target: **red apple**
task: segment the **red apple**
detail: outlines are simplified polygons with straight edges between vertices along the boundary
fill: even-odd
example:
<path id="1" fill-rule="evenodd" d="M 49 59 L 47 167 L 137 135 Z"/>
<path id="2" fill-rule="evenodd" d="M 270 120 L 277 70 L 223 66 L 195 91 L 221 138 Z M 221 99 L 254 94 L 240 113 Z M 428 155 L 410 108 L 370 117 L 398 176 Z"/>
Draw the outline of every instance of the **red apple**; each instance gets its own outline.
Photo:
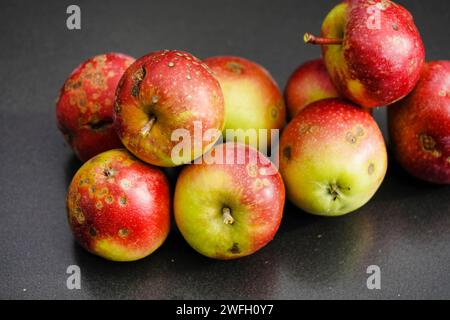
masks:
<path id="1" fill-rule="evenodd" d="M 151 53 L 137 60 L 125 73 L 122 78 L 117 90 L 115 109 L 115 127 L 124 145 L 135 155 L 144 161 L 158 166 L 171 167 L 190 162 L 210 149 L 221 135 L 215 135 L 211 141 L 203 141 L 203 135 L 196 135 L 196 124 L 199 131 L 205 132 L 209 130 L 222 131 L 224 122 L 224 102 L 220 85 L 205 65 L 191 54 L 175 50 L 171 51 L 167 50 Z M 171 135 L 176 131 L 186 133 L 191 141 L 191 146 L 182 154 L 174 154 L 172 151 L 179 141 Z"/>
<path id="2" fill-rule="evenodd" d="M 408 97 L 392 106 L 388 111 L 388 120 L 391 144 L 395 155 L 402 166 L 411 174 L 419 178 L 430 182 L 442 184 L 450 184 L 450 61 L 435 61 L 425 64 L 419 81 L 415 89 Z"/>
<path id="3" fill-rule="evenodd" d="M 116 134 L 113 125 L 113 107 L 117 85 L 124 72 L 135 59 L 119 53 L 108 53 L 93 57 L 84 62 L 73 71 L 62 88 L 56 104 L 57 123 L 59 128 L 79 159 L 84 162 L 98 153 L 123 146 Z"/>
<path id="4" fill-rule="evenodd" d="M 174 208 L 176 223 L 183 236 L 190 245 L 201 254 L 215 259 L 232 259 L 252 254 L 267 244 L 274 236 L 279 227 L 283 212 L 285 193 L 283 182 L 278 171 L 271 162 L 255 149 L 239 143 L 226 143 L 215 147 L 204 157 L 205 161 L 201 164 L 194 164 L 186 167 L 181 173 L 177 181 L 174 199 Z M 207 158 L 216 160 L 207 162 Z"/>
<path id="5" fill-rule="evenodd" d="M 243 58 L 231 56 L 223 56 L 219 57 L 212 57 L 204 60 L 219 81 L 224 95 L 226 113 L 224 129 L 242 130 L 243 135 L 248 133 L 248 136 L 239 137 L 239 132 L 234 131 L 239 140 L 249 144 L 253 147 L 266 150 L 270 142 L 270 129 L 281 129 L 285 123 L 286 111 L 282 95 L 276 83 L 267 70 L 260 65 L 254 62 Z M 267 129 L 267 136 L 262 135 L 266 140 L 259 139 L 260 129 Z M 235 141 L 234 136 L 230 137 L 227 140 Z"/>
<path id="6" fill-rule="evenodd" d="M 322 50 L 325 64 L 333 82 L 338 90 L 349 99 L 364 107 L 376 107 L 392 104 L 410 93 L 418 81 L 425 56 L 422 40 L 411 15 L 405 8 L 391 1 L 383 0 L 345 0 L 332 9 L 325 19 L 322 26 L 322 34 L 320 38 L 305 33 L 305 42 L 322 45 Z"/>
<path id="7" fill-rule="evenodd" d="M 285 99 L 287 108 L 290 118 L 294 118 L 297 114 L 309 104 L 313 102 L 328 98 L 340 97 L 340 95 L 332 83 L 322 59 L 318 59 L 306 62 L 298 67 L 289 78 L 285 90 Z"/>
<path id="8" fill-rule="evenodd" d="M 124 149 L 116 149 L 99 154 L 85 163 L 77 172 L 70 185 L 67 198 L 68 218 L 71 229 L 76 239 L 84 248 L 92 253 L 110 260 L 119 261 L 131 261 L 140 259 L 152 253 L 163 243 L 169 233 L 170 223 L 170 199 L 168 182 L 164 174 L 159 169 L 141 162 Z"/>
<path id="9" fill-rule="evenodd" d="M 296 205 L 305 211 L 313 214 L 327 216 L 337 216 L 351 212 L 361 207 L 371 199 L 383 181 L 387 168 L 387 155 L 383 137 L 374 119 L 366 112 L 349 102 L 338 99 L 326 99 L 310 104 L 297 115 L 284 130 L 280 142 L 280 170 L 285 182 L 288 198 Z"/>

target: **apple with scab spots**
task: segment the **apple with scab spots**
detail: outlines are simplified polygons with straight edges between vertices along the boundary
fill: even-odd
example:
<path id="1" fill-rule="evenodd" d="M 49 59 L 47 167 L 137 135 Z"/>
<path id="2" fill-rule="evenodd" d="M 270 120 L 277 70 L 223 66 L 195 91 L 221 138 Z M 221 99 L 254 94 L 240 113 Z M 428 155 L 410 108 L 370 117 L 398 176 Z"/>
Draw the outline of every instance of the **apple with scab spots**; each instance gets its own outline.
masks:
<path id="1" fill-rule="evenodd" d="M 272 240 L 279 227 L 282 217 L 285 198 L 285 191 L 283 181 L 276 167 L 261 153 L 246 144 L 230 143 L 218 145 L 205 155 L 202 163 L 188 166 L 181 172 L 176 185 L 174 200 L 174 211 L 177 226 L 185 239 L 196 251 L 208 257 L 227 260 L 250 255 L 263 247 Z"/>
<path id="2" fill-rule="evenodd" d="M 134 62 L 134 58 L 118 53 L 109 53 L 95 56 L 84 62 L 73 71 L 62 87 L 56 106 L 56 112 L 58 128 L 64 135 L 65 139 L 72 148 L 79 159 L 84 162 L 99 153 L 122 146 L 121 142 L 116 133 L 113 126 L 113 107 L 117 85 L 125 70 Z"/>
<path id="3" fill-rule="evenodd" d="M 349 102 L 339 99 L 326 99 L 311 104 L 301 111 L 290 123 L 285 129 L 280 140 L 280 170 L 286 185 L 288 199 L 300 208 L 311 214 L 327 216 L 339 216 L 353 211 L 361 207 L 371 199 L 383 181 L 387 168 L 387 154 L 383 137 L 374 119 L 366 112 Z"/>
<path id="4" fill-rule="evenodd" d="M 323 99 L 340 97 L 340 95 L 334 86 L 330 78 L 322 59 L 318 59 L 314 60 L 308 61 L 298 67 L 291 75 L 288 80 L 285 90 L 285 99 L 288 112 L 291 119 L 309 104 Z"/>
<path id="5" fill-rule="evenodd" d="M 170 211 L 171 203 L 168 182 L 165 176 L 160 169 L 144 163 L 137 159 L 124 149 L 115 149 L 100 154 L 87 161 L 76 173 L 69 187 L 67 198 L 68 221 L 75 238 L 85 249 L 94 254 L 113 261 L 133 261 L 146 257 L 160 247 L 168 235 L 170 227 Z"/>
<path id="6" fill-rule="evenodd" d="M 271 138 L 270 129 L 281 129 L 285 124 L 286 112 L 283 97 L 276 83 L 268 71 L 260 65 L 252 61 L 240 57 L 228 56 L 221 56 L 208 58 L 204 60 L 219 81 L 224 95 L 226 112 L 224 129 L 233 129 L 235 134 L 227 139 L 233 141 L 236 134 L 238 141 L 244 142 L 252 146 L 261 150 L 266 150 L 270 144 Z M 266 135 L 262 130 L 266 129 Z"/>
<path id="7" fill-rule="evenodd" d="M 195 57 L 188 53 L 175 50 L 166 50 L 151 53 L 139 59 L 125 72 L 118 86 L 114 111 L 115 126 L 118 134 L 126 148 L 143 161 L 155 165 L 166 167 L 171 167 L 190 162 L 209 150 L 216 141 L 220 138 L 220 134 L 210 134 L 211 139 L 206 139 L 202 132 L 219 132 L 223 129 L 224 121 L 224 106 L 223 95 L 219 84 L 205 64 Z M 172 152 L 181 139 L 190 138 L 190 148 L 186 152 L 180 153 Z M 201 131 L 198 135 L 196 130 Z"/>
<path id="8" fill-rule="evenodd" d="M 450 61 L 433 61 L 425 64 L 421 77 L 415 89 L 408 97 L 392 106 L 388 111 L 388 120 L 391 146 L 397 159 L 406 170 L 414 176 L 432 183 L 445 184 L 450 184 Z"/>
<path id="9" fill-rule="evenodd" d="M 402 98 L 412 91 L 419 78 L 425 55 L 424 48 L 420 35 L 414 23 L 412 15 L 403 7 L 391 1 L 383 0 L 346 0 L 334 7 L 325 18 L 322 26 L 321 37 L 316 37 L 306 32 L 304 42 L 321 45 L 325 64 L 333 82 L 338 90 L 349 99 L 363 107 L 376 107 L 389 105 Z"/>

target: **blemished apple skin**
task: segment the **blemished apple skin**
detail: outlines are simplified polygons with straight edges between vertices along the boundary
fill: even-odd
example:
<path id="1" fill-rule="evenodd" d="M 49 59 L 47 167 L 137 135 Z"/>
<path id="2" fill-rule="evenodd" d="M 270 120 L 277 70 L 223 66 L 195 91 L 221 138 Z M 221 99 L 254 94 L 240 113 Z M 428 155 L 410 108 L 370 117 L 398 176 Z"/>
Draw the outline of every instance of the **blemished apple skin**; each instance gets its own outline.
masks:
<path id="1" fill-rule="evenodd" d="M 118 137 L 113 126 L 113 109 L 116 87 L 125 70 L 134 62 L 134 58 L 118 53 L 108 53 L 95 56 L 84 62 L 73 71 L 62 87 L 56 105 L 56 114 L 58 127 L 78 158 L 83 162 L 100 153 L 112 149 L 122 147 L 122 143 Z"/>
<path id="2" fill-rule="evenodd" d="M 268 129 L 267 144 L 262 147 L 266 147 L 270 144 L 270 129 L 280 129 L 284 127 L 286 120 L 286 110 L 283 97 L 277 84 L 270 74 L 265 68 L 258 64 L 245 58 L 232 56 L 219 56 L 205 59 L 204 61 L 209 67 L 220 83 L 224 95 L 225 103 L 225 125 L 224 129 L 240 129 L 244 130 L 253 129 Z M 246 143 L 250 143 L 253 147 L 257 148 L 260 146 L 247 140 Z M 258 144 L 263 142 L 258 139 Z"/>
<path id="3" fill-rule="evenodd" d="M 288 80 L 284 93 L 287 110 L 290 118 L 293 118 L 310 103 L 329 98 L 336 98 L 341 96 L 332 83 L 322 59 L 317 59 L 315 60 L 308 61 L 298 67 L 291 75 Z"/>
<path id="4" fill-rule="evenodd" d="M 100 154 L 86 162 L 75 175 L 69 187 L 67 198 L 68 221 L 74 236 L 78 243 L 91 253 L 113 261 L 132 261 L 144 258 L 160 247 L 168 235 L 170 227 L 170 213 L 171 203 L 168 181 L 160 169 L 144 163 L 140 161 L 124 149 L 115 149 Z"/>
<path id="5" fill-rule="evenodd" d="M 322 45 L 323 59 L 332 80 L 339 92 L 360 106 L 370 108 L 389 105 L 399 100 L 412 91 L 419 78 L 422 67 L 424 63 L 425 52 L 422 40 L 411 15 L 405 8 L 391 1 L 377 0 L 348 0 L 340 3 L 328 14 L 323 23 L 321 36 L 325 38 L 336 38 L 343 39 L 342 45 Z M 376 21 L 377 15 L 374 11 L 378 7 L 380 22 L 378 27 Z M 373 25 L 369 24 L 373 21 Z"/>
<path id="6" fill-rule="evenodd" d="M 421 77 L 415 89 L 409 96 L 390 107 L 388 111 L 388 121 L 391 146 L 396 158 L 405 170 L 416 177 L 432 183 L 443 184 L 450 184 L 450 61 L 433 61 L 425 64 Z"/>
<path id="7" fill-rule="evenodd" d="M 174 211 L 176 223 L 185 240 L 198 252 L 208 257 L 225 260 L 238 258 L 249 255 L 259 250 L 272 240 L 278 229 L 282 218 L 285 199 L 285 191 L 283 181 L 278 171 L 268 159 L 265 163 L 249 161 L 252 155 L 264 156 L 255 149 L 246 145 L 238 143 L 226 143 L 214 147 L 208 154 L 213 154 L 221 151 L 227 157 L 227 161 L 222 164 L 200 164 L 187 166 L 181 173 L 176 184 L 174 200 Z M 233 150 L 236 158 L 246 160 L 239 163 L 230 164 L 234 158 L 230 153 L 225 152 L 226 148 Z M 234 222 L 230 224 L 224 212 L 225 207 L 229 209 Z M 273 170 L 273 174 L 267 175 L 268 170 Z"/>
<path id="8" fill-rule="evenodd" d="M 368 202 L 379 188 L 385 176 L 387 168 L 387 154 L 383 137 L 374 119 L 366 112 L 349 102 L 339 99 L 326 99 L 311 104 L 301 111 L 289 124 L 283 132 L 280 142 L 280 170 L 285 183 L 288 199 L 298 207 L 311 214 L 326 216 L 337 216 L 346 214 L 359 208 Z"/>
<path id="9" fill-rule="evenodd" d="M 194 122 L 199 122 L 204 133 L 209 129 L 222 130 L 224 123 L 224 105 L 223 96 L 220 85 L 205 64 L 190 54 L 182 51 L 172 50 L 166 50 L 151 53 L 140 58 L 133 64 L 129 68 L 122 77 L 117 90 L 114 117 L 116 130 L 123 143 L 132 153 L 145 162 L 162 167 L 170 167 L 189 162 L 207 152 L 219 138 L 218 136 L 212 141 L 198 141 L 200 148 L 194 148 Z M 179 141 L 171 141 L 172 133 L 177 129 L 184 129 L 189 131 L 192 140 L 191 147 L 191 154 L 176 159 L 172 158 L 172 150 Z"/>

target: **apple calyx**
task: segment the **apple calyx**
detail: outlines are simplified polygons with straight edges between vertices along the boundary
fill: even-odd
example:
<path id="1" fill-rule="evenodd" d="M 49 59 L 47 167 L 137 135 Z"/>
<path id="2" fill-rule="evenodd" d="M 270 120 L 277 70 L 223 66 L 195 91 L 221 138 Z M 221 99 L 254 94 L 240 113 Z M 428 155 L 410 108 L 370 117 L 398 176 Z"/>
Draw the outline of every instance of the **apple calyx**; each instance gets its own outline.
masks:
<path id="1" fill-rule="evenodd" d="M 328 186 L 328 190 L 329 194 L 333 197 L 333 201 L 335 201 L 340 195 L 340 189 L 338 185 L 333 183 Z"/>
<path id="2" fill-rule="evenodd" d="M 317 37 L 308 32 L 306 33 L 305 33 L 303 38 L 305 43 L 309 44 L 320 45 L 342 45 L 343 41 L 343 39 Z"/>
<path id="3" fill-rule="evenodd" d="M 141 130 L 141 134 L 142 136 L 146 136 L 148 135 L 157 119 L 156 116 L 152 115 L 149 118 L 149 120 Z"/>
<path id="4" fill-rule="evenodd" d="M 234 219 L 231 214 L 231 209 L 227 207 L 224 207 L 222 210 L 223 223 L 227 225 L 232 225 L 234 223 Z"/>

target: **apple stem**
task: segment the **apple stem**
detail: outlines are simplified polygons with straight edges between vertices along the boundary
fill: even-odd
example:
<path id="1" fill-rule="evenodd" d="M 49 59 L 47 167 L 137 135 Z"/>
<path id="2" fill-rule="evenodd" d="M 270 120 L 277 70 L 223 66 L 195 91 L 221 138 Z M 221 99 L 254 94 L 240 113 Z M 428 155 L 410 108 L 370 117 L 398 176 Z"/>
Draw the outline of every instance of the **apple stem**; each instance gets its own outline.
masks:
<path id="1" fill-rule="evenodd" d="M 146 136 L 151 130 L 153 126 L 156 121 L 156 117 L 152 115 L 149 119 L 149 120 L 141 130 L 141 134 L 142 136 Z"/>
<path id="2" fill-rule="evenodd" d="M 234 218 L 232 217 L 230 208 L 226 207 L 225 206 L 222 210 L 223 223 L 229 225 L 230 225 L 234 223 Z"/>
<path id="3" fill-rule="evenodd" d="M 317 37 L 309 33 L 305 33 L 304 36 L 304 42 L 308 44 L 321 45 L 342 45 L 343 41 L 343 39 Z"/>

